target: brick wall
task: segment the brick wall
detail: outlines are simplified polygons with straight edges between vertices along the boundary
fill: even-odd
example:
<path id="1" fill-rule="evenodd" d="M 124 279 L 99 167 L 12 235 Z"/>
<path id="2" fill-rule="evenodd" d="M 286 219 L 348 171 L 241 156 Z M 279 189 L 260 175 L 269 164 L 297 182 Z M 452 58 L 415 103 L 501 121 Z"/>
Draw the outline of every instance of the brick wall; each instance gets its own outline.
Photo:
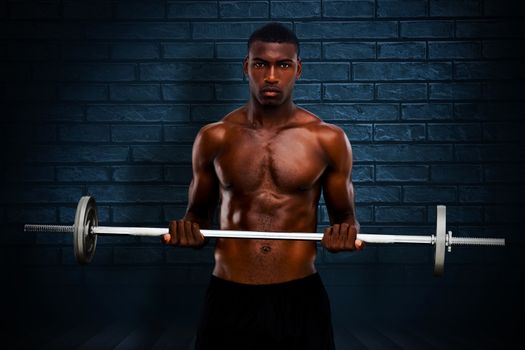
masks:
<path id="1" fill-rule="evenodd" d="M 88 194 L 97 198 L 100 220 L 104 225 L 162 226 L 184 213 L 189 185 L 191 144 L 199 128 L 245 102 L 248 93 L 241 67 L 247 37 L 256 28 L 270 20 L 281 21 L 294 29 L 302 43 L 303 75 L 295 90 L 295 102 L 345 130 L 354 149 L 354 173 L 358 215 L 364 233 L 432 234 L 437 204 L 446 204 L 449 226 L 457 235 L 506 237 L 511 246 L 505 249 L 457 248 L 448 256 L 444 278 L 431 277 L 433 253 L 429 246 L 369 246 L 361 253 L 335 255 L 319 250 L 318 265 L 329 291 L 336 314 L 351 319 L 390 317 L 445 319 L 452 307 L 454 317 L 474 319 L 485 314 L 478 310 L 486 298 L 502 297 L 503 308 L 488 313 L 505 316 L 511 308 L 521 279 L 519 214 L 523 208 L 522 100 L 523 56 L 522 12 L 516 2 L 499 0 L 225 1 L 48 1 L 7 1 L 0 4 L 0 86 L 3 148 L 0 251 L 9 309 L 20 318 L 21 310 L 32 316 L 39 309 L 67 314 L 70 304 L 83 311 L 109 309 L 118 314 L 162 308 L 167 303 L 176 309 L 198 305 L 212 265 L 212 247 L 199 251 L 165 248 L 155 239 L 124 237 L 99 237 L 96 257 L 90 266 L 75 265 L 70 236 L 23 234 L 23 222 L 71 224 L 79 197 Z M 327 214 L 320 204 L 320 229 L 327 224 Z M 81 303 L 71 295 L 82 295 Z"/>

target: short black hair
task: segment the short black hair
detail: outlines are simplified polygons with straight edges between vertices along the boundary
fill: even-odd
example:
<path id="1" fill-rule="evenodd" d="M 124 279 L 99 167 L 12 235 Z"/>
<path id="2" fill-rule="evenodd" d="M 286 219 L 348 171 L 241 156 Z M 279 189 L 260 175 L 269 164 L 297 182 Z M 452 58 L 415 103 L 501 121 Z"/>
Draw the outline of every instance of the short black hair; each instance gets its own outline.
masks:
<path id="1" fill-rule="evenodd" d="M 257 29 L 253 32 L 249 38 L 247 46 L 248 46 L 248 52 L 253 42 L 257 41 L 268 42 L 287 43 L 291 43 L 295 45 L 297 50 L 297 56 L 299 57 L 300 48 L 298 39 L 294 32 L 287 27 L 280 23 L 276 22 L 271 22 Z"/>

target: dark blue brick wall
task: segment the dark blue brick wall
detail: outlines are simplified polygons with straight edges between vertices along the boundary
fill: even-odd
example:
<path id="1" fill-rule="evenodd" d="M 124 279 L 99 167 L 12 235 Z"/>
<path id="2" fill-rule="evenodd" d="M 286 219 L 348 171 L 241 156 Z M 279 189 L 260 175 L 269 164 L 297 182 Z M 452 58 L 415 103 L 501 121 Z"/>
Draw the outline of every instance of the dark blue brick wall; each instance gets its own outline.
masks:
<path id="1" fill-rule="evenodd" d="M 98 199 L 100 222 L 109 225 L 165 226 L 169 220 L 184 215 L 191 172 L 191 145 L 200 126 L 219 119 L 246 100 L 248 92 L 241 65 L 247 37 L 256 28 L 271 20 L 279 20 L 294 30 L 302 42 L 303 75 L 295 90 L 295 102 L 344 129 L 354 147 L 354 180 L 358 215 L 364 232 L 420 234 L 432 234 L 437 204 L 447 204 L 450 229 L 458 234 L 507 237 L 507 249 L 469 249 L 458 247 L 448 257 L 444 278 L 432 278 L 432 249 L 427 246 L 368 246 L 364 252 L 331 254 L 320 249 L 317 264 L 327 285 L 336 315 L 344 321 L 381 318 L 445 320 L 450 317 L 473 319 L 510 316 L 522 277 L 520 215 L 523 210 L 523 88 L 522 13 L 516 1 L 498 0 L 225 1 L 20 1 L 4 1 L 0 6 L 0 77 L 2 160 L 0 177 L 2 181 L 0 245 L 4 318 L 34 317 L 41 310 L 64 316 L 72 309 L 86 313 L 137 315 L 162 309 L 172 317 L 195 316 L 212 264 L 212 247 L 200 251 L 165 248 L 152 238 L 100 237 L 96 256 L 91 266 L 75 265 L 70 236 L 22 233 L 22 223 L 72 223 L 78 198 L 89 193 Z M 319 230 L 329 222 L 325 206 L 320 203 Z M 486 300 L 503 304 L 486 311 Z M 133 301 L 132 308 L 120 300 Z"/>

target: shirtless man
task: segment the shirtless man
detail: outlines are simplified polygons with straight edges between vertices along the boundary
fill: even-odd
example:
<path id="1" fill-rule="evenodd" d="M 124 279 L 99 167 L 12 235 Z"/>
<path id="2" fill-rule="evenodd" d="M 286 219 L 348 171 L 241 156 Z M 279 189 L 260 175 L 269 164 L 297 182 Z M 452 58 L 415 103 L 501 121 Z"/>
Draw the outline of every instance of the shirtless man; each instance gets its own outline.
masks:
<path id="1" fill-rule="evenodd" d="M 215 208 L 219 207 L 220 228 L 231 230 L 316 232 L 318 202 L 322 191 L 329 214 L 331 226 L 325 229 L 321 245 L 330 252 L 360 250 L 365 244 L 355 238 L 360 228 L 355 216 L 353 188 L 351 180 L 352 154 L 348 139 L 340 128 L 323 122 L 316 116 L 292 103 L 292 93 L 295 82 L 301 76 L 302 66 L 299 56 L 299 44 L 295 34 L 282 25 L 272 23 L 254 31 L 248 42 L 248 54 L 243 63 L 244 72 L 249 80 L 250 97 L 246 105 L 228 114 L 220 121 L 203 127 L 196 137 L 192 154 L 193 177 L 190 187 L 187 212 L 183 219 L 170 222 L 169 233 L 161 237 L 165 244 L 187 247 L 202 247 L 207 241 L 200 232 L 199 228 L 209 228 Z M 196 349 L 330 349 L 334 348 L 328 297 L 314 265 L 316 254 L 316 243 L 311 241 L 230 239 L 217 239 L 215 249 L 215 264 L 196 341 Z"/>

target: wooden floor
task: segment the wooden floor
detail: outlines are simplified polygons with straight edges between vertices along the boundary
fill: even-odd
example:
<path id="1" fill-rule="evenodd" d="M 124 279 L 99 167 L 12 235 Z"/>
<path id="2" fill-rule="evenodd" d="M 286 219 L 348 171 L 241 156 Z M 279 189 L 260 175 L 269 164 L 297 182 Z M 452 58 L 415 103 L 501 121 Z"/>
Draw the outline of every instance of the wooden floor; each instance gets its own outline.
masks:
<path id="1" fill-rule="evenodd" d="M 2 340 L 1 349 L 54 349 L 101 350 L 108 349 L 121 350 L 125 349 L 178 350 L 192 349 L 194 328 L 177 324 L 168 324 L 128 322 L 118 321 L 119 322 L 99 323 L 95 322 L 59 324 L 45 324 L 23 328 L 11 329 L 3 327 L 0 333 Z M 425 350 L 502 349 L 525 349 L 523 342 L 511 345 L 512 330 L 496 331 L 488 326 L 472 330 L 465 330 L 458 327 L 434 327 L 419 325 L 373 324 L 363 323 L 358 325 L 349 326 L 339 325 L 334 326 L 336 345 L 338 350 L 398 350 L 403 349 L 410 350 L 421 349 Z"/>

